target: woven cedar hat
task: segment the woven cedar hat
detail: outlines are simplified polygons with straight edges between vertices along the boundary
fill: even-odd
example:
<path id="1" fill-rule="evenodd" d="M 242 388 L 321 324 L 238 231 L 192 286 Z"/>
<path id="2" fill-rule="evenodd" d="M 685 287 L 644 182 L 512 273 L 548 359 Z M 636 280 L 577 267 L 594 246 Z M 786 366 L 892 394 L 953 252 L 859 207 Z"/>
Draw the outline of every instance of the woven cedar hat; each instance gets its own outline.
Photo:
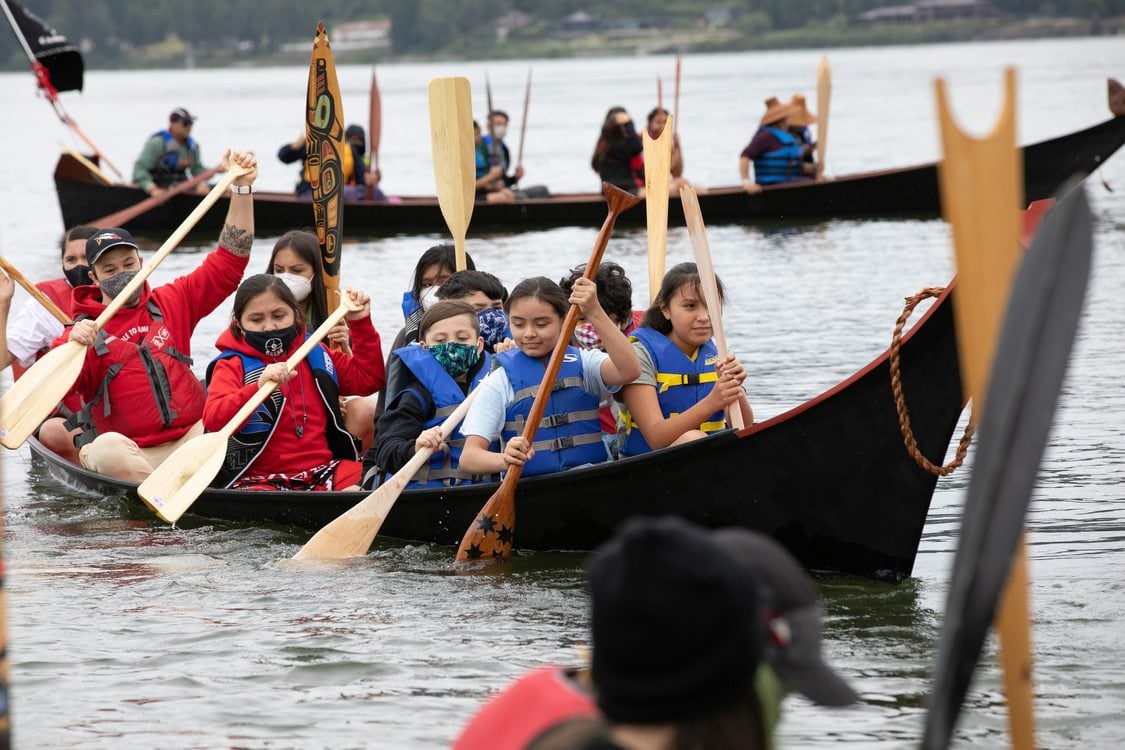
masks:
<path id="1" fill-rule="evenodd" d="M 783 104 L 775 97 L 771 97 L 765 101 L 767 109 L 760 122 L 761 125 L 768 125 L 776 123 L 793 114 L 793 107 L 789 104 Z"/>
<path id="2" fill-rule="evenodd" d="M 790 116 L 790 125 L 798 127 L 803 127 L 817 123 L 817 117 L 807 109 L 806 100 L 803 94 L 794 94 L 790 101 L 789 105 L 793 110 Z"/>

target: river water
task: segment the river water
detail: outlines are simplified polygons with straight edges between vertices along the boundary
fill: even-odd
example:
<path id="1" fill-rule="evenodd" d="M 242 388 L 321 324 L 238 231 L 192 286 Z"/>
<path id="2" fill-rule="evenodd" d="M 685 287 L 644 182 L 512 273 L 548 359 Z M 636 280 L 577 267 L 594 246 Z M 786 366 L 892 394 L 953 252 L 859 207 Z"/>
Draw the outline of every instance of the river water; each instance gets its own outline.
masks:
<path id="1" fill-rule="evenodd" d="M 290 530 L 191 524 L 173 530 L 115 499 L 85 496 L 62 488 L 31 463 L 26 449 L 3 457 L 14 734 L 17 747 L 443 747 L 488 693 L 535 664 L 575 661 L 588 626 L 581 554 L 531 554 L 484 576 L 449 576 L 450 549 L 378 541 L 370 556 L 343 565 L 298 565 L 285 561 L 306 538 Z M 1040 743 L 1048 747 L 1111 747 L 1125 735 L 1125 657 L 1120 641 L 1125 565 L 1125 443 L 1121 381 L 1125 365 L 1118 324 L 1125 314 L 1125 159 L 1118 155 L 1088 184 L 1096 223 L 1096 261 L 1083 323 L 1029 520 Z M 727 337 L 751 370 L 751 396 L 759 419 L 775 415 L 844 379 L 887 346 L 904 297 L 952 277 L 951 246 L 941 221 L 884 221 L 710 228 L 716 268 L 728 283 Z M 939 154 L 931 78 L 947 75 L 960 121 L 980 133 L 991 125 L 999 106 L 1002 65 L 1019 66 L 1019 139 L 1031 143 L 1105 120 L 1105 77 L 1125 74 L 1125 44 L 1106 39 L 836 50 L 828 172 L 838 174 L 930 160 Z M 967 473 L 964 468 L 938 484 L 913 577 L 897 587 L 842 577 L 818 580 L 828 611 L 826 651 L 862 694 L 861 706 L 828 712 L 791 696 L 780 728 L 781 746 L 906 747 L 918 742 Z M 287 190 L 297 175 L 271 155 L 301 130 L 306 69 L 296 68 L 88 73 L 83 95 L 63 95 L 71 114 L 123 170 L 174 106 L 186 106 L 198 115 L 195 133 L 209 162 L 228 144 L 262 154 L 260 186 Z M 543 183 L 558 191 L 595 188 L 588 160 L 604 111 L 621 103 L 639 120 L 655 102 L 655 77 L 662 76 L 669 103 L 674 61 L 662 57 L 534 62 L 535 82 L 525 156 L 528 184 Z M 680 130 L 689 178 L 704 186 L 736 183 L 738 153 L 750 137 L 766 97 L 804 91 L 814 103 L 817 51 L 690 56 L 684 59 Z M 34 96 L 31 75 L 3 74 L 0 249 L 31 278 L 56 277 L 60 219 L 50 174 L 65 130 Z M 392 194 L 432 193 L 425 82 L 432 76 L 464 74 L 474 83 L 478 115 L 484 115 L 483 79 L 488 70 L 496 104 L 513 112 L 511 145 L 516 146 L 526 62 L 382 65 L 384 187 Z M 596 226 L 486 236 L 469 230 L 468 252 L 509 285 L 535 273 L 557 277 L 589 256 Z M 388 342 L 402 320 L 396 305 L 417 256 L 441 235 L 347 238 L 343 262 L 346 281 L 373 293 L 375 324 Z M 991 644 L 958 732 L 958 744 L 992 747 L 1005 743 L 1005 710 Z M 647 296 L 644 231 L 618 231 L 605 256 L 626 265 L 640 305 Z M 348 121 L 365 118 L 369 68 L 352 65 L 339 70 Z M 192 344 L 200 371 L 230 310 L 226 306 L 198 328 Z M 193 244 L 173 254 L 153 276 L 158 283 L 196 267 L 206 246 Z M 686 231 L 673 227 L 668 238 L 669 264 L 692 257 Z M 250 267 L 263 269 L 273 238 L 259 236 Z"/>

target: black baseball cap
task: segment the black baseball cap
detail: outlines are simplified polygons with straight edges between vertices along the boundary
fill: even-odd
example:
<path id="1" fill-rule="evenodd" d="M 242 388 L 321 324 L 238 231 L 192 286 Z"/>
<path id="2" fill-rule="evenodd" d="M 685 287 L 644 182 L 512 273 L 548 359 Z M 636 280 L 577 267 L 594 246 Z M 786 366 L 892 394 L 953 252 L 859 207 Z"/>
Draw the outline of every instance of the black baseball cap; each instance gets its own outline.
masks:
<path id="1" fill-rule="evenodd" d="M 100 256 L 110 249 L 123 246 L 139 250 L 139 246 L 137 245 L 129 232 L 121 228 L 100 229 L 86 241 L 86 249 L 87 263 L 92 267 Z"/>
<path id="2" fill-rule="evenodd" d="M 178 107 L 171 112 L 170 117 L 170 121 L 177 122 L 181 122 L 188 126 L 192 125 L 196 117 L 183 107 Z"/>

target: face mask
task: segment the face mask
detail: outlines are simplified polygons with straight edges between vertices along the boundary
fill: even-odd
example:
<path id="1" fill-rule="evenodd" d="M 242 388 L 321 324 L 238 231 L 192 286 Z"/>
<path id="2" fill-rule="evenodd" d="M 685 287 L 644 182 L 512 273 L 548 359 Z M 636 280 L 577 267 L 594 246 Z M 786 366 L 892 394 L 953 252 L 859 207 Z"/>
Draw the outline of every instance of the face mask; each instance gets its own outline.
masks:
<path id="1" fill-rule="evenodd" d="M 285 283 L 292 293 L 297 302 L 301 302 L 308 298 L 311 292 L 311 280 L 301 275 L 289 273 L 281 273 L 275 275 Z"/>
<path id="2" fill-rule="evenodd" d="M 457 342 L 445 342 L 427 347 L 428 351 L 432 354 L 442 368 L 452 377 L 457 377 L 465 373 L 478 361 L 480 353 L 476 345 Z"/>
<path id="3" fill-rule="evenodd" d="M 508 336 L 508 319 L 504 311 L 496 308 L 487 308 L 477 313 L 480 326 L 480 334 L 484 341 L 486 348 L 491 350 Z"/>
<path id="4" fill-rule="evenodd" d="M 587 322 L 578 324 L 575 329 L 575 337 L 581 347 L 588 350 L 599 349 L 603 348 L 603 343 L 598 333 L 593 324 Z"/>
<path id="5" fill-rule="evenodd" d="M 438 299 L 437 294 L 439 287 L 425 287 L 420 293 L 420 304 L 423 311 L 427 311 L 440 300 Z"/>
<path id="6" fill-rule="evenodd" d="M 91 285 L 94 283 L 89 276 L 90 267 L 85 265 L 79 265 L 68 269 L 63 270 L 64 276 L 71 287 L 75 287 L 87 285 Z"/>
<path id="7" fill-rule="evenodd" d="M 506 133 L 506 125 L 498 125 L 493 128 L 493 135 L 496 140 L 501 140 L 505 137 Z"/>
<path id="8" fill-rule="evenodd" d="M 97 283 L 104 295 L 114 300 L 134 278 L 138 275 L 139 271 L 123 271 L 105 280 Z M 130 307 L 136 305 L 139 300 L 143 290 L 143 284 L 142 287 L 137 289 L 125 303 L 125 306 Z"/>
<path id="9" fill-rule="evenodd" d="M 277 359 L 281 357 L 296 338 L 297 332 L 296 324 L 287 327 L 270 331 L 252 331 L 244 330 L 243 335 L 246 342 L 256 350 L 270 357 Z"/>

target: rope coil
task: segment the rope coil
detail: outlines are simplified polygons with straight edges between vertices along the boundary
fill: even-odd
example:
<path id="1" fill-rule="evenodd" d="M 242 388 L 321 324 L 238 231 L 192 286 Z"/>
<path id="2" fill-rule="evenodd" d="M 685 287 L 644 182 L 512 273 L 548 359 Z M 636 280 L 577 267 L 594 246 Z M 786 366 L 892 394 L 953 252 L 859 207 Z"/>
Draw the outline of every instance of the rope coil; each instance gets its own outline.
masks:
<path id="1" fill-rule="evenodd" d="M 902 313 L 897 320 L 892 337 L 889 360 L 891 383 L 901 430 L 907 452 L 920 468 L 937 476 L 947 476 L 963 464 L 975 427 L 975 415 L 971 414 L 963 436 L 960 440 L 954 459 L 944 466 L 936 465 L 923 455 L 918 447 L 912 428 L 909 414 L 902 388 L 900 366 L 901 338 L 904 326 L 918 305 L 926 299 L 939 297 L 946 289 L 940 287 L 930 287 L 921 290 L 913 296 L 905 298 L 906 302 Z"/>

